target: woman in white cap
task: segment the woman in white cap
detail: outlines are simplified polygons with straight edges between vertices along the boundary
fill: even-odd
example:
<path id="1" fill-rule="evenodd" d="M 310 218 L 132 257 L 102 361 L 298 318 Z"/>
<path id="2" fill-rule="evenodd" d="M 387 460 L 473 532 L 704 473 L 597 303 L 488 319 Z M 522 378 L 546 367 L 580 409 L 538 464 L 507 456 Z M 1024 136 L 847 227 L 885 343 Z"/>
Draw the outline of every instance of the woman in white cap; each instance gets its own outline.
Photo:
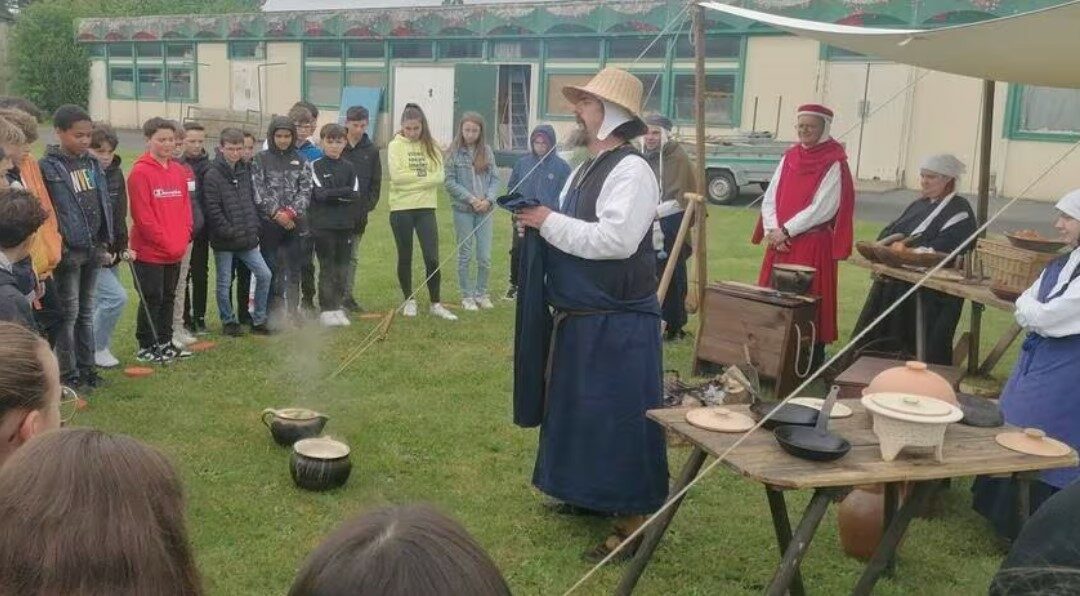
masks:
<path id="1" fill-rule="evenodd" d="M 1048 265 L 1035 283 L 1016 300 L 1015 321 L 1028 331 L 1013 372 L 1001 395 L 1000 404 L 1006 423 L 1023 428 L 1037 428 L 1074 449 L 1080 448 L 1080 309 L 1080 251 L 1080 189 L 1067 193 L 1056 205 L 1058 212 L 1055 227 L 1071 250 Z M 1018 529 L 1016 483 L 1010 478 L 978 477 L 973 488 L 975 509 L 990 520 L 999 534 L 1008 539 L 1015 538 Z M 1048 498 L 1080 477 L 1080 466 L 1044 471 L 1031 485 L 1030 505 L 1032 513 Z"/>
<path id="2" fill-rule="evenodd" d="M 883 228 L 877 240 L 902 233 L 907 245 L 912 248 L 925 247 L 941 253 L 950 253 L 970 238 L 976 228 L 976 219 L 971 206 L 965 198 L 956 194 L 957 179 L 966 171 L 965 165 L 953 155 L 937 154 L 925 158 L 922 163 L 920 180 L 922 197 L 911 203 L 898 218 Z M 917 293 L 924 305 L 925 361 L 935 364 L 951 365 L 954 333 L 963 308 L 963 299 L 927 288 L 921 288 Z M 914 294 L 863 338 L 862 345 L 874 344 L 878 349 L 897 350 L 915 356 L 917 330 L 910 322 L 916 320 L 916 297 Z M 855 328 L 854 334 L 859 333 L 908 290 L 912 284 L 882 276 L 874 281 Z"/>

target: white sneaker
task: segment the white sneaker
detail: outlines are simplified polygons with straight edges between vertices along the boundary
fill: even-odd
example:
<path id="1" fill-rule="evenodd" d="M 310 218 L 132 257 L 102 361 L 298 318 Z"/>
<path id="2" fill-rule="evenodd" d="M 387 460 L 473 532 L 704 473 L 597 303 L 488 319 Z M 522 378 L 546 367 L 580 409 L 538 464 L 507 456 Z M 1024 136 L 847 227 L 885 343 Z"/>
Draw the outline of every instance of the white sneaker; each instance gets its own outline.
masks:
<path id="1" fill-rule="evenodd" d="M 450 321 L 455 321 L 459 318 L 451 312 L 444 306 L 440 303 L 436 303 L 431 306 L 430 311 L 432 315 Z"/>
<path id="2" fill-rule="evenodd" d="M 118 359 L 112 354 L 108 348 L 104 348 L 106 349 L 95 351 L 95 365 L 102 368 L 112 368 L 118 366 L 120 363 Z"/>
<path id="3" fill-rule="evenodd" d="M 475 299 L 476 304 L 482 309 L 493 309 L 494 305 L 491 300 L 489 296 L 485 294 Z"/>
<path id="4" fill-rule="evenodd" d="M 183 347 L 189 346 L 197 342 L 197 338 L 188 331 L 182 327 L 178 330 L 174 329 L 173 338 L 173 342 L 178 344 Z"/>
<path id="5" fill-rule="evenodd" d="M 337 320 L 339 326 L 350 326 L 351 322 L 346 313 L 342 310 L 338 310 L 333 312 Z"/>
<path id="6" fill-rule="evenodd" d="M 479 309 L 477 303 L 472 297 L 467 297 L 462 299 L 462 306 L 463 310 L 468 311 L 478 311 Z"/>
<path id="7" fill-rule="evenodd" d="M 327 327 L 332 327 L 341 326 L 336 316 L 336 311 L 322 311 L 319 316 L 319 321 L 322 326 Z"/>
<path id="8" fill-rule="evenodd" d="M 418 309 L 417 302 L 413 299 L 405 301 L 405 302 L 402 308 L 402 312 L 403 316 L 410 317 L 417 317 Z"/>

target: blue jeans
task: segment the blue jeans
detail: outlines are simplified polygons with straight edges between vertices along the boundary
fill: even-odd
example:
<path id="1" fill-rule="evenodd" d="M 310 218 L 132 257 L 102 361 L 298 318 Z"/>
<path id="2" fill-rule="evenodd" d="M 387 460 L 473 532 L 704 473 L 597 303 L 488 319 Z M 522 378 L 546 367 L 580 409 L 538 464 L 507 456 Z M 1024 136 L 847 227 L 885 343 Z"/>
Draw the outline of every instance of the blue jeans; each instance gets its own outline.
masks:
<path id="1" fill-rule="evenodd" d="M 64 254 L 54 273 L 63 313 L 63 318 L 55 349 L 59 362 L 62 382 L 77 384 L 83 377 L 92 374 L 95 368 L 93 319 L 94 315 L 94 297 L 99 267 L 96 249 L 69 249 Z"/>
<path id="2" fill-rule="evenodd" d="M 109 349 L 114 330 L 128 302 L 128 295 L 119 278 L 117 270 L 118 265 L 113 267 L 100 269 L 96 281 L 93 323 L 95 342 L 95 350 L 100 351 Z"/>
<path id="3" fill-rule="evenodd" d="M 453 210 L 454 223 L 458 246 L 458 275 L 462 298 L 474 298 L 484 296 L 488 294 L 488 280 L 490 271 L 493 230 L 490 213 L 483 214 Z M 470 266 L 475 249 L 477 272 L 474 285 L 470 272 Z M 475 234 L 469 236 L 475 228 Z M 468 237 L 468 241 L 463 241 Z"/>
<path id="4" fill-rule="evenodd" d="M 252 316 L 252 322 L 256 325 L 264 325 L 267 321 L 267 309 L 269 297 L 271 280 L 271 272 L 263 258 L 259 248 L 255 248 L 244 251 L 224 251 L 214 250 L 216 269 L 216 297 L 218 305 L 220 319 L 223 325 L 237 322 L 237 317 L 232 309 L 230 288 L 233 272 L 233 258 L 238 259 L 245 264 L 256 278 L 255 293 L 255 311 Z"/>

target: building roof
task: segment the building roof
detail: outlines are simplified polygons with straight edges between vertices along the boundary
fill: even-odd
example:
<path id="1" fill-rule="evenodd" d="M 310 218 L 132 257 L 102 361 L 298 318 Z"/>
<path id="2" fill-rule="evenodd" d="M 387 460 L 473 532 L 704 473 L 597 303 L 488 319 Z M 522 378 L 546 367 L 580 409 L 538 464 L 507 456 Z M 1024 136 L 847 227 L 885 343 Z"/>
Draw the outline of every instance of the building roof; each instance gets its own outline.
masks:
<path id="1" fill-rule="evenodd" d="M 266 0 L 261 10 L 268 12 L 343 10 L 350 10 L 380 8 L 438 6 L 443 4 L 443 0 Z M 468 2 L 468 4 L 509 4 L 520 3 L 521 0 L 484 0 L 480 2 Z M 556 1 L 558 0 L 533 0 L 535 2 Z"/>

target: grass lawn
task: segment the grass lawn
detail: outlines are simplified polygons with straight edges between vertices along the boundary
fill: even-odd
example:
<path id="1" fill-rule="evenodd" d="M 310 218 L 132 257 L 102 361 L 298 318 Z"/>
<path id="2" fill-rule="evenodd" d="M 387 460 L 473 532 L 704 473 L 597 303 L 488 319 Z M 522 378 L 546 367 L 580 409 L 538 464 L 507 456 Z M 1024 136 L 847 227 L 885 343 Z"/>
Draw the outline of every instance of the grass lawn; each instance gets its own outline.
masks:
<path id="1" fill-rule="evenodd" d="M 517 594 L 561 594 L 590 568 L 578 556 L 606 534 L 603 522 L 555 516 L 541 507 L 540 495 L 529 485 L 538 432 L 516 428 L 510 421 L 513 304 L 500 301 L 494 311 L 463 314 L 455 324 L 426 315 L 426 293 L 421 293 L 421 316 L 413 320 L 397 318 L 386 341 L 377 344 L 339 377 L 327 378 L 377 321 L 355 319 L 352 327 L 327 331 L 314 326 L 272 338 L 222 338 L 212 295 L 209 317 L 218 348 L 138 381 L 108 372 L 109 385 L 91 398 L 92 408 L 76 417 L 76 424 L 134 435 L 164 450 L 180 468 L 189 498 L 188 521 L 200 568 L 211 594 L 280 594 L 286 591 L 301 561 L 326 533 L 348 517 L 380 504 L 429 501 L 459 519 L 489 551 Z M 720 468 L 692 491 L 638 587 L 641 594 L 759 594 L 770 578 L 778 557 L 763 489 Z M 902 550 L 897 575 L 878 584 L 879 594 L 982 594 L 1001 559 L 988 528 L 969 509 L 966 482 L 947 494 L 947 516 L 915 523 Z M 349 484 L 336 492 L 316 494 L 295 489 L 288 475 L 288 451 L 275 445 L 258 418 L 263 407 L 308 406 L 331 416 L 325 432 L 351 444 L 354 468 Z M 362 244 L 357 296 L 370 310 L 386 312 L 402 300 L 394 273 L 395 254 L 384 200 L 374 215 Z M 755 280 L 761 251 L 748 243 L 754 215 L 751 210 L 714 208 L 710 222 L 710 279 Z M 802 568 L 806 584 L 813 593 L 847 593 L 863 567 L 840 553 L 833 510 L 823 524 Z M 867 273 L 846 264 L 841 270 L 841 336 L 847 337 L 869 286 Z M 492 294 L 505 291 L 510 227 L 507 214 L 498 213 Z M 135 294 L 117 331 L 113 351 L 128 365 L 134 353 Z M 591 580 L 580 593 L 611 593 L 622 567 L 610 566 Z M 665 366 L 689 372 L 690 341 L 666 347 Z M 442 258 L 450 256 L 454 246 L 451 215 L 445 201 L 439 213 Z M 441 283 L 446 302 L 458 302 L 455 260 L 451 259 Z M 999 313 L 987 311 L 987 345 L 1008 320 Z M 789 496 L 791 515 L 799 515 L 809 495 Z M 670 451 L 672 473 L 678 470 L 688 450 Z M 858 238 L 876 233 L 876 225 L 859 225 Z M 134 154 L 125 150 L 125 163 L 129 168 Z M 1006 375 L 1011 355 L 997 374 Z M 418 255 L 415 280 L 422 280 Z M 121 276 L 130 287 L 129 271 Z"/>

